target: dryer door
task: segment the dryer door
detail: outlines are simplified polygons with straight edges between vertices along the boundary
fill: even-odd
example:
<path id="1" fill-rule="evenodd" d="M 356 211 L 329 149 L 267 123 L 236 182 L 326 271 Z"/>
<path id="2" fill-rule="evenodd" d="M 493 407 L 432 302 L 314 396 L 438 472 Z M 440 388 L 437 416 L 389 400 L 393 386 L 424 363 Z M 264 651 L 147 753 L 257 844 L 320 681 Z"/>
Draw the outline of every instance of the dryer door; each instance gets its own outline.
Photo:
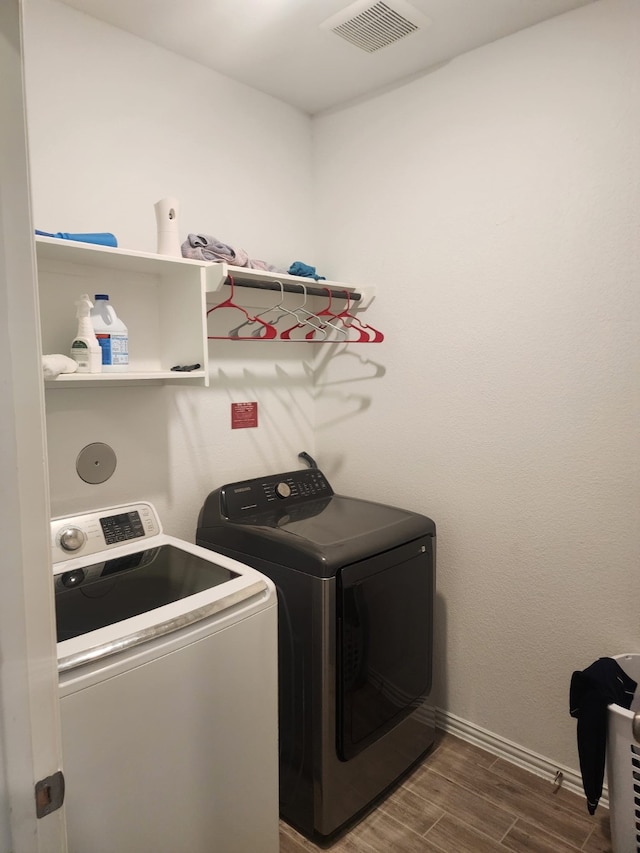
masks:
<path id="1" fill-rule="evenodd" d="M 337 579 L 337 749 L 340 760 L 349 760 L 396 725 L 423 702 L 430 691 L 432 678 L 433 607 L 435 574 L 434 559 L 434 537 L 428 536 L 341 569 Z"/>

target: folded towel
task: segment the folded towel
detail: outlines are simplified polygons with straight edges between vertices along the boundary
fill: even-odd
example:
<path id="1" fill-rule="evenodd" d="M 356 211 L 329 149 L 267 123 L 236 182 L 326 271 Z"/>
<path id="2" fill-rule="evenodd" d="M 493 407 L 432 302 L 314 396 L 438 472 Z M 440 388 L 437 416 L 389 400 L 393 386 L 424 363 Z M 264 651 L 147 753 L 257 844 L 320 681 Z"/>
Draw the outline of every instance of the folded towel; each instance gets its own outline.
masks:
<path id="1" fill-rule="evenodd" d="M 296 276 L 313 278 L 316 280 L 326 280 L 325 276 L 318 275 L 314 266 L 311 266 L 299 261 L 295 261 L 289 268 L 288 273 Z"/>
<path id="2" fill-rule="evenodd" d="M 117 238 L 111 233 L 73 233 L 63 232 L 51 233 L 42 231 L 35 229 L 35 235 L 51 237 L 68 240 L 103 245 L 113 247 L 117 247 Z"/>
<path id="3" fill-rule="evenodd" d="M 42 356 L 42 364 L 44 379 L 48 380 L 55 379 L 62 373 L 67 374 L 76 372 L 78 368 L 78 363 L 71 358 L 63 354 L 50 354 Z"/>
<path id="4" fill-rule="evenodd" d="M 249 264 L 250 268 L 265 271 L 270 271 L 274 272 L 285 273 L 285 269 L 280 269 L 274 266 L 273 266 L 262 260 L 256 259 L 250 259 Z"/>
<path id="5" fill-rule="evenodd" d="M 225 262 L 232 265 L 242 267 L 249 266 L 249 255 L 244 249 L 235 249 L 211 236 L 203 234 L 189 234 L 187 240 L 182 244 L 181 249 L 183 257 L 212 262 Z"/>
<path id="6" fill-rule="evenodd" d="M 235 249 L 229 245 L 224 243 L 209 235 L 190 233 L 181 247 L 182 256 L 188 258 L 210 262 L 225 262 L 231 265 L 279 273 L 286 273 L 284 269 L 269 264 L 262 260 L 248 258 L 248 253 L 243 249 Z"/>

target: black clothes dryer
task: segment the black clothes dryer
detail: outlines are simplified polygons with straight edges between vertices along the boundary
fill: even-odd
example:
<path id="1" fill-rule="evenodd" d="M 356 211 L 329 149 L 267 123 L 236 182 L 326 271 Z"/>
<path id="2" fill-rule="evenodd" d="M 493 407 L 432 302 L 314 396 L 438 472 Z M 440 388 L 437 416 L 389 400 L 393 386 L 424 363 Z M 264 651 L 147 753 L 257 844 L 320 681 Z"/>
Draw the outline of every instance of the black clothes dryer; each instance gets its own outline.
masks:
<path id="1" fill-rule="evenodd" d="M 309 838 L 323 843 L 331 840 L 384 796 L 428 750 L 434 741 L 434 713 L 427 700 L 431 688 L 436 529 L 433 521 L 423 515 L 370 501 L 336 495 L 320 470 L 310 468 L 229 484 L 210 492 L 200 512 L 196 543 L 238 559 L 273 579 L 278 591 L 279 644 L 280 811 L 283 818 Z"/>

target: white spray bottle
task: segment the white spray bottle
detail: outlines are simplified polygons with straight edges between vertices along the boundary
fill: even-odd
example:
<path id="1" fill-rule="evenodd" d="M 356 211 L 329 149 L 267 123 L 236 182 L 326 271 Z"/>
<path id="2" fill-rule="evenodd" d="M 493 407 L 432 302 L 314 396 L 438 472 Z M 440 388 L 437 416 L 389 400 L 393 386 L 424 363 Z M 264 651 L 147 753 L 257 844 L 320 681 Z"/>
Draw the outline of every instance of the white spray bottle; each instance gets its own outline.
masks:
<path id="1" fill-rule="evenodd" d="M 77 334 L 71 345 L 71 356 L 78 364 L 78 373 L 100 373 L 102 369 L 102 350 L 95 334 L 90 316 L 91 309 L 93 305 L 87 294 L 83 294 L 75 304 L 77 308 L 78 329 Z"/>
<path id="2" fill-rule="evenodd" d="M 179 205 L 177 199 L 170 197 L 159 200 L 154 206 L 157 224 L 157 254 L 166 255 L 177 257 L 182 257 L 178 221 Z"/>

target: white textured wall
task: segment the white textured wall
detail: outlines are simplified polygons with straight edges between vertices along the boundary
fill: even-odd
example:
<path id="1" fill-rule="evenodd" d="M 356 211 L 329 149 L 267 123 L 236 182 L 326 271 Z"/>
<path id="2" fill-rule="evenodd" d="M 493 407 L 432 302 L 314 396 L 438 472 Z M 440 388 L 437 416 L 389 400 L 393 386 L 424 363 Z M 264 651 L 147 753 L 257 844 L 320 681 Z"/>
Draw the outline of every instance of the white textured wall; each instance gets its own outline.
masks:
<path id="1" fill-rule="evenodd" d="M 569 674 L 602 654 L 640 649 L 638 634 L 638 354 L 638 35 L 640 8 L 635 0 L 605 0 L 460 58 L 418 81 L 355 107 L 315 119 L 315 164 L 311 160 L 310 121 L 296 110 L 48 0 L 28 0 L 26 46 L 35 226 L 47 230 L 114 230 L 124 247 L 155 249 L 154 200 L 171 193 L 181 199 L 183 231 L 206 230 L 277 263 L 308 259 L 333 276 L 378 285 L 378 296 L 365 318 L 388 334 L 385 344 L 322 352 L 314 391 L 305 347 L 284 345 L 257 354 L 252 345 L 211 344 L 212 389 L 138 388 L 47 392 L 52 508 L 57 514 L 142 497 L 154 500 L 172 533 L 191 538 L 200 501 L 215 484 L 296 465 L 295 453 L 304 448 L 316 455 L 337 489 L 425 511 L 436 519 L 439 533 L 438 703 L 452 713 L 568 766 L 577 766 L 568 701 Z M 105 486 L 88 487 L 75 476 L 75 456 L 84 443 L 111 442 L 119 455 L 118 472 Z M 230 431 L 229 402 L 258 399 L 261 429 Z M 314 231 L 308 202 L 318 209 Z"/>
<path id="2" fill-rule="evenodd" d="M 27 93 L 35 227 L 47 231 L 114 231 L 122 248 L 156 251 L 155 201 L 172 194 L 181 202 L 181 233 L 204 232 L 247 250 L 250 255 L 286 267 L 296 259 L 313 263 L 311 215 L 306 215 L 311 189 L 311 130 L 309 117 L 283 103 L 51 0 L 27 0 L 25 44 Z M 146 497 L 156 504 L 168 532 L 192 539 L 199 509 L 209 490 L 231 480 L 299 467 L 297 455 L 301 450 L 314 451 L 313 416 L 308 346 L 292 344 L 243 344 L 210 342 L 212 388 L 187 390 L 173 387 L 47 390 L 47 415 L 52 507 L 54 516 Z M 74 463 L 81 448 L 94 440 L 112 444 L 119 460 L 115 474 L 105 485 L 89 486 L 77 477 Z M 257 400 L 260 428 L 230 430 L 230 403 Z"/>
<path id="3" fill-rule="evenodd" d="M 181 204 L 181 232 L 203 231 L 247 250 L 251 256 L 286 265 L 312 249 L 309 225 L 300 211 L 310 189 L 310 124 L 307 116 L 275 99 L 52 0 L 25 0 L 25 47 L 35 228 L 47 231 L 114 231 L 122 247 L 145 251 L 156 251 L 155 201 L 166 196 L 176 196 Z"/>
<path id="4" fill-rule="evenodd" d="M 313 121 L 320 261 L 378 286 L 378 297 L 365 318 L 388 333 L 386 343 L 357 351 L 370 365 L 352 356 L 334 359 L 319 380 L 329 393 L 319 401 L 317 447 L 336 488 L 424 511 L 437 521 L 439 610 L 436 699 L 449 712 L 569 767 L 576 768 L 575 723 L 568 714 L 569 675 L 602 655 L 639 650 L 640 578 L 638 554 L 640 503 L 640 241 L 640 4 L 635 0 L 603 0 L 464 56 L 402 88 Z M 335 423 L 332 395 L 362 399 L 352 416 Z M 385 375 L 372 382 L 376 361 Z"/>

